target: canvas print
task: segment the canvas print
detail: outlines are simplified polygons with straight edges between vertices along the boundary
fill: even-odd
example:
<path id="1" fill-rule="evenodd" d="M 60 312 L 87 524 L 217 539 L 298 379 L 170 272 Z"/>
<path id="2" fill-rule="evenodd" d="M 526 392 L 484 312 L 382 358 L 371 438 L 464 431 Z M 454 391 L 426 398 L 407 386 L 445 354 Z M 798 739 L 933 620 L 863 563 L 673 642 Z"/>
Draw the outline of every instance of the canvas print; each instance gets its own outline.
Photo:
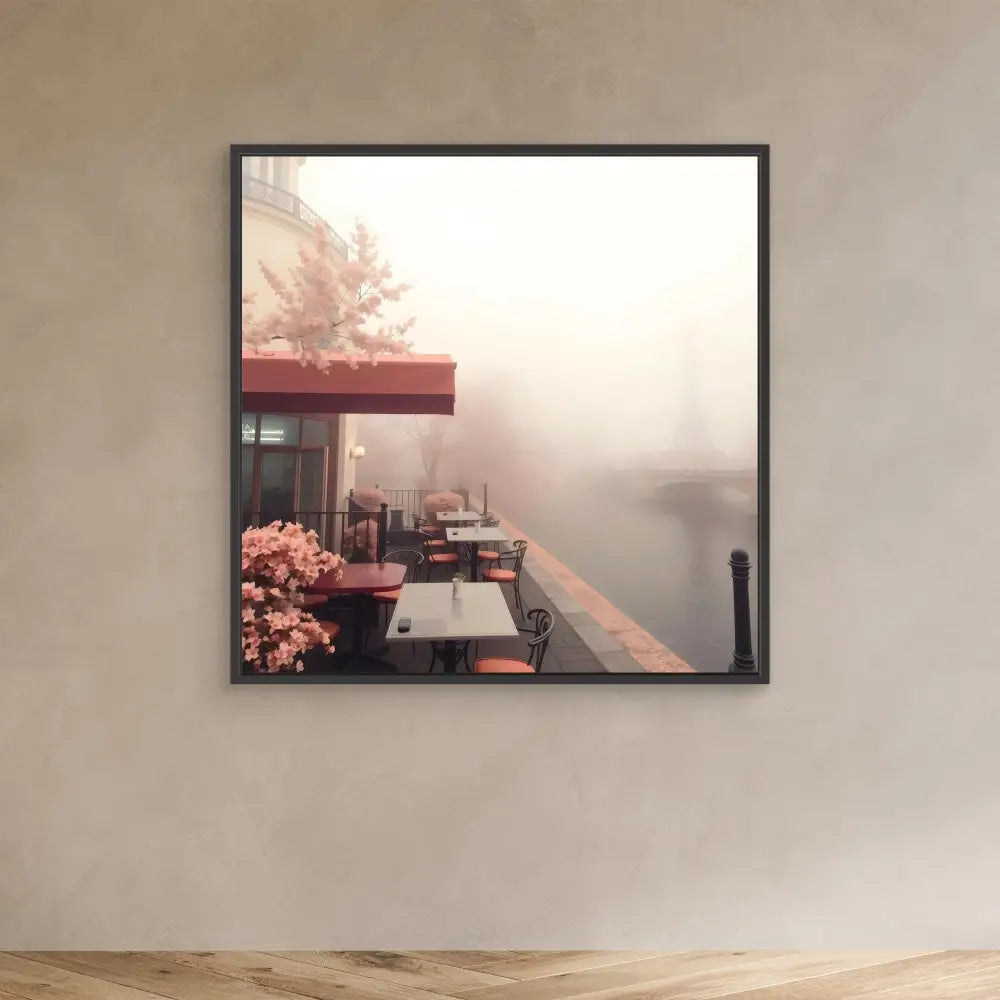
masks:
<path id="1" fill-rule="evenodd" d="M 767 147 L 256 147 L 233 147 L 234 539 L 234 681 L 766 681 Z"/>

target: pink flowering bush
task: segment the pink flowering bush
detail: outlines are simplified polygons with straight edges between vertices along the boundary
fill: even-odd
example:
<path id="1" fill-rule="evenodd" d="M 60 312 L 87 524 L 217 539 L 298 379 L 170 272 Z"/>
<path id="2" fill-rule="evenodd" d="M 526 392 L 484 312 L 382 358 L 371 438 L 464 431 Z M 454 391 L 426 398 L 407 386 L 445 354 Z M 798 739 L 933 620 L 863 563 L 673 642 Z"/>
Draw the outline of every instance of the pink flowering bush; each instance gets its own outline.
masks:
<path id="1" fill-rule="evenodd" d="M 437 525 L 437 514 L 449 511 L 457 511 L 464 503 L 462 496 L 456 493 L 446 491 L 427 495 L 423 502 L 424 517 L 433 524 Z"/>
<path id="2" fill-rule="evenodd" d="M 341 556 L 324 551 L 319 547 L 316 531 L 306 531 L 301 524 L 276 521 L 264 527 L 246 529 L 242 536 L 242 636 L 244 661 L 257 673 L 303 670 L 300 654 L 317 645 L 331 647 L 329 639 L 315 618 L 296 604 L 300 593 L 323 573 L 332 570 L 340 572 L 344 561 Z"/>
<path id="3" fill-rule="evenodd" d="M 371 518 L 367 518 L 345 528 L 342 549 L 346 558 L 351 561 L 360 561 L 377 562 L 378 534 L 378 520 Z"/>
<path id="4" fill-rule="evenodd" d="M 367 511 L 378 512 L 382 503 L 388 503 L 388 495 L 377 487 L 362 486 L 355 488 L 351 496 L 355 505 Z"/>
<path id="5" fill-rule="evenodd" d="M 412 317 L 402 323 L 385 323 L 382 310 L 385 303 L 399 301 L 409 286 L 391 283 L 392 271 L 388 263 L 380 261 L 376 241 L 359 220 L 350 238 L 351 256 L 346 261 L 335 251 L 324 223 L 317 223 L 313 246 L 303 245 L 298 252 L 300 264 L 291 268 L 290 280 L 284 279 L 260 260 L 261 271 L 279 301 L 276 310 L 259 320 L 253 313 L 254 293 L 243 295 L 243 343 L 249 350 L 260 351 L 279 338 L 288 342 L 303 365 L 312 364 L 322 371 L 329 367 L 331 354 L 346 355 L 352 368 L 357 368 L 359 356 L 375 365 L 379 354 L 406 354 L 411 346 L 404 338 L 415 321 Z"/>

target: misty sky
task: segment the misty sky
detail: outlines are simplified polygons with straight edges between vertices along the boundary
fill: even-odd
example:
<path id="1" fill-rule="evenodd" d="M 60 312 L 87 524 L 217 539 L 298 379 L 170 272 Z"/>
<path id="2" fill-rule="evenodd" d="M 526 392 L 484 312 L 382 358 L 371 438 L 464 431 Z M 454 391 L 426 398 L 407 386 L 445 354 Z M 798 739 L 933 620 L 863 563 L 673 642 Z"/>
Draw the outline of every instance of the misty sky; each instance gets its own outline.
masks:
<path id="1" fill-rule="evenodd" d="M 400 305 L 399 317 L 417 316 L 413 337 L 416 352 L 451 354 L 459 364 L 458 390 L 490 376 L 509 383 L 513 416 L 526 428 L 545 425 L 551 440 L 568 449 L 589 447 L 610 455 L 676 447 L 715 447 L 742 457 L 753 454 L 756 420 L 757 161 L 749 157 L 414 157 L 331 157 L 308 159 L 300 173 L 300 196 L 345 236 L 359 216 L 374 233 L 397 278 L 414 286 Z"/>

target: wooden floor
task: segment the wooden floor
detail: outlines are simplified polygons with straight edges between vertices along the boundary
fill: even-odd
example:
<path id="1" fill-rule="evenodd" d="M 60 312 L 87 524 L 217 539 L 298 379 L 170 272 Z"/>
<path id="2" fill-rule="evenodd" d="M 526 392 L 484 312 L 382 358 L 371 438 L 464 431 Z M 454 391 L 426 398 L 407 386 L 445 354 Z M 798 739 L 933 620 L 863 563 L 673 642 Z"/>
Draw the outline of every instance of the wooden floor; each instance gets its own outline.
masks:
<path id="1" fill-rule="evenodd" d="M 741 1000 L 959 1000 L 997 1000 L 1000 996 L 1000 952 L 745 952 L 723 951 L 653 952 L 550 951 L 332 952 L 54 952 L 0 953 L 0 999 L 5 1000 L 149 1000 L 154 997 L 182 1000 L 295 1000 L 296 996 L 332 1000 L 571 1000 L 701 1000 L 737 997 Z"/>

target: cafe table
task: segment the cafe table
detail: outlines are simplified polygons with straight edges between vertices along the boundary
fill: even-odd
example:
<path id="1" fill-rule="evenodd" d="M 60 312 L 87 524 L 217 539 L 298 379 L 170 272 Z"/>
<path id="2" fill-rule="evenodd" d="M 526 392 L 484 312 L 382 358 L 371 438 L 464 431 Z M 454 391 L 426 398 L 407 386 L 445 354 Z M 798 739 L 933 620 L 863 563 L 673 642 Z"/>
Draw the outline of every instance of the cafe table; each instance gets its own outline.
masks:
<path id="1" fill-rule="evenodd" d="M 474 583 L 478 578 L 478 560 L 479 542 L 509 542 L 510 540 L 507 534 L 499 527 L 485 527 L 476 525 L 471 527 L 446 528 L 446 537 L 449 542 L 471 545 L 473 550 L 471 556 L 471 579 Z"/>
<path id="2" fill-rule="evenodd" d="M 367 672 L 395 672 L 397 667 L 364 652 L 363 641 L 366 612 L 368 617 L 373 609 L 373 595 L 382 591 L 395 590 L 402 586 L 407 570 L 406 565 L 394 563 L 348 563 L 339 568 L 342 572 L 338 580 L 336 569 L 320 575 L 307 589 L 308 593 L 325 595 L 329 597 L 350 596 L 355 598 L 354 607 L 353 643 L 351 653 L 340 665 L 341 672 L 350 667 L 361 667 Z"/>
<path id="3" fill-rule="evenodd" d="M 444 673 L 456 673 L 457 643 L 474 639 L 517 637 L 519 633 L 499 585 L 495 583 L 461 583 L 459 599 L 453 598 L 453 583 L 433 583 L 404 584 L 386 634 L 387 642 L 433 641 L 444 643 Z M 410 619 L 410 630 L 400 633 L 398 626 L 401 619 Z"/>
<path id="4" fill-rule="evenodd" d="M 437 513 L 437 519 L 439 522 L 468 523 L 477 523 L 481 521 L 484 515 L 473 510 L 466 510 L 462 511 L 446 511 Z"/>

